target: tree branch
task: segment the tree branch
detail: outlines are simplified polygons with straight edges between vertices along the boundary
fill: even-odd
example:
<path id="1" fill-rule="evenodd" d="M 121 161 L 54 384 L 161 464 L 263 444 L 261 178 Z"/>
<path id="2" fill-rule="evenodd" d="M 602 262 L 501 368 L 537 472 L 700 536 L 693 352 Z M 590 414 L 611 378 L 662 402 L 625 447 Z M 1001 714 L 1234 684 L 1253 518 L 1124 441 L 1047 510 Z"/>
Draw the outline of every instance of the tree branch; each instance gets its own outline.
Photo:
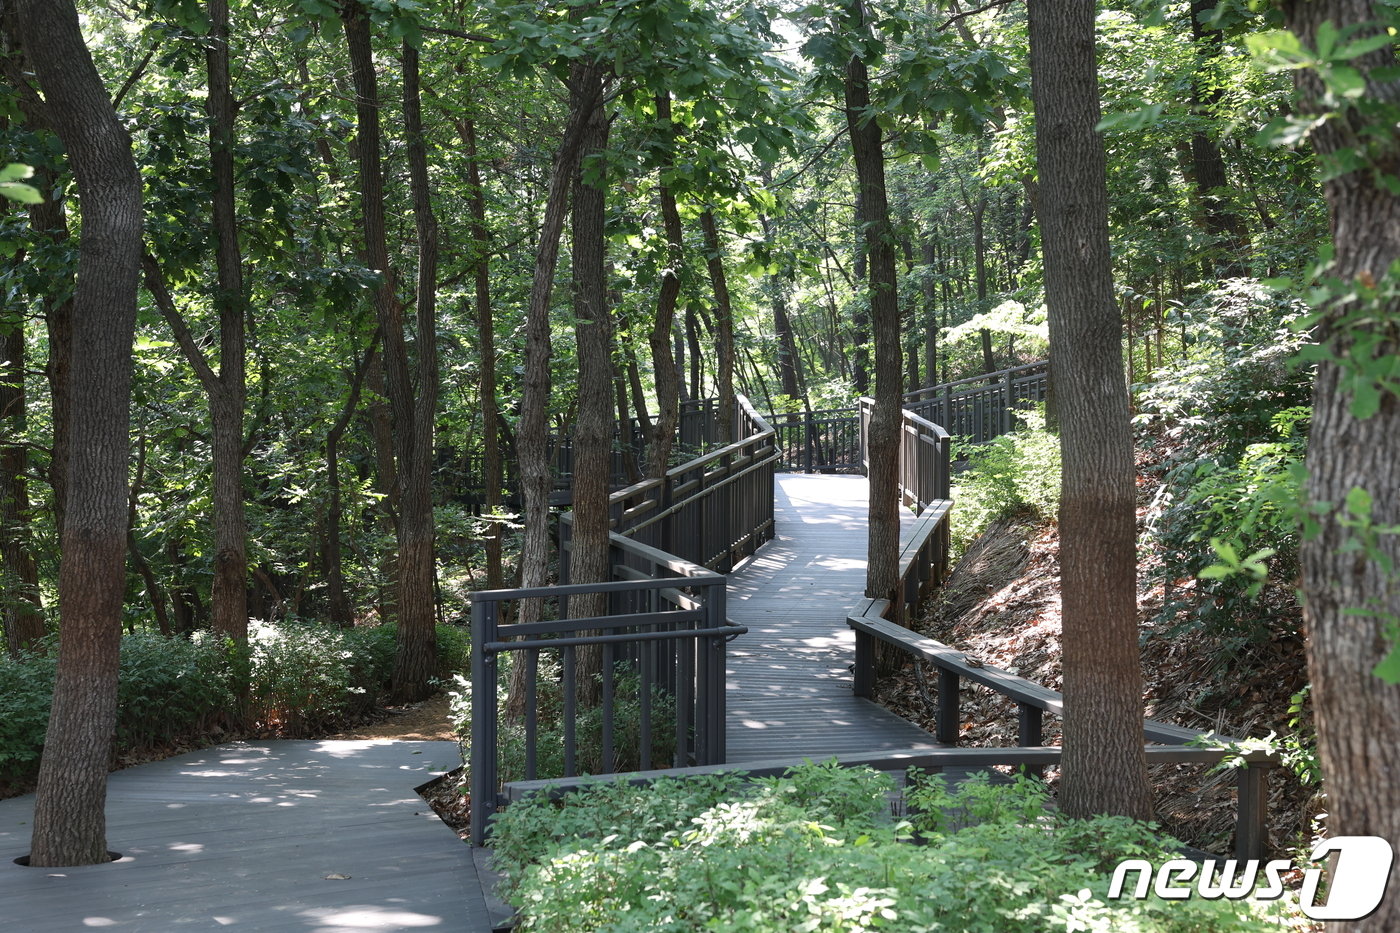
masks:
<path id="1" fill-rule="evenodd" d="M 195 340 L 186 322 L 175 305 L 158 263 L 154 256 L 148 253 L 143 256 L 142 263 L 146 286 L 160 312 L 170 326 L 185 357 L 194 369 L 205 389 L 211 396 L 222 391 L 222 383 Z"/>

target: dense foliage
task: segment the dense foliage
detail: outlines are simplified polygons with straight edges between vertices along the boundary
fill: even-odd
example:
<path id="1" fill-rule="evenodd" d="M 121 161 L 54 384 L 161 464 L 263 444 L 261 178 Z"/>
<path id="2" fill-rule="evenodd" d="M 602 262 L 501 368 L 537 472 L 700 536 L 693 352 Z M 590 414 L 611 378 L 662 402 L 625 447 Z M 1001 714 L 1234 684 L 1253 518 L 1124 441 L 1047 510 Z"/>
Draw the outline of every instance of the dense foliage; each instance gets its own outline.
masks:
<path id="1" fill-rule="evenodd" d="M 1111 868 L 1122 858 L 1170 859 L 1173 845 L 1148 826 L 1123 819 L 1064 820 L 1047 812 L 1045 788 L 1029 780 L 1002 787 L 975 780 L 950 790 L 939 777 L 910 790 L 908 820 L 892 819 L 887 796 L 893 785 L 888 776 L 862 769 L 844 769 L 833 763 L 797 767 L 782 777 L 747 780 L 735 774 L 660 781 L 639 788 L 618 781 L 552 799 L 542 795 L 512 806 L 496 819 L 495 857 L 505 871 L 521 929 L 568 933 L 588 931 L 774 931 L 814 930 L 985 931 L 1212 931 L 1277 929 L 1277 905 L 1205 900 L 1108 900 Z"/>
<path id="2" fill-rule="evenodd" d="M 140 631 L 123 637 L 115 757 L 162 749 L 179 742 L 202 742 L 211 734 L 224 734 L 228 723 L 244 721 L 259 732 L 292 738 L 318 734 L 365 713 L 384 701 L 392 667 L 395 633 L 392 625 L 346 630 L 292 619 L 282 624 L 258 624 L 246 652 L 210 636 L 187 639 Z M 0 782 L 23 782 L 33 777 L 45 741 L 55 668 L 54 644 L 46 643 L 15 658 L 0 658 Z M 466 635 L 455 626 L 439 628 L 440 675 L 447 679 L 470 664 Z M 251 691 L 243 702 L 235 695 L 233 672 L 241 668 L 250 671 Z"/>

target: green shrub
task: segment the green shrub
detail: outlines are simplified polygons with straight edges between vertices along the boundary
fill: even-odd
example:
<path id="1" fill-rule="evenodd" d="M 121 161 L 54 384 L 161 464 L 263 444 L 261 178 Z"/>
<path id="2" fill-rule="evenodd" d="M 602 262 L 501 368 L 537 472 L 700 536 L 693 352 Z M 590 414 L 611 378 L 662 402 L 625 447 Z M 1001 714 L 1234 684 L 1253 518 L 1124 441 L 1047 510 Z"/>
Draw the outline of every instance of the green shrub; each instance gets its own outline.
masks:
<path id="1" fill-rule="evenodd" d="M 979 782 L 951 791 L 935 780 L 914 791 L 918 824 L 895 823 L 882 805 L 889 779 L 874 772 L 808 764 L 780 778 L 745 782 L 735 774 L 658 782 L 642 787 L 612 783 L 551 800 L 544 796 L 513 805 L 497 817 L 493 843 L 508 880 L 509 901 L 518 908 L 519 929 L 553 933 L 689 931 L 864 931 L 1016 933 L 1020 931 L 1235 931 L 1276 929 L 1278 920 L 1258 903 L 1200 900 L 1107 901 L 1112 865 L 1123 858 L 1169 859 L 1171 841 L 1157 837 L 1152 827 L 1119 818 L 1069 821 L 1044 809 L 1044 791 L 1025 781 L 1006 789 Z M 949 824 L 941 815 L 946 808 L 982 822 Z M 914 829 L 923 845 L 909 844 Z"/>
<path id="2" fill-rule="evenodd" d="M 957 476 L 953 496 L 957 504 L 951 513 L 954 557 L 964 554 L 968 545 L 994 521 L 1020 514 L 1050 520 L 1055 517 L 1059 504 L 1060 453 L 1058 438 L 1046 430 L 1044 411 L 1026 411 L 1016 413 L 1022 424 L 1014 431 L 986 443 L 965 448 L 967 462 L 965 470 Z"/>
<path id="3" fill-rule="evenodd" d="M 42 649 L 22 652 L 17 659 L 0 655 L 0 781 L 24 780 L 36 770 L 43 745 L 51 706 L 57 656 Z"/>
<path id="4" fill-rule="evenodd" d="M 233 707 L 234 699 L 228 685 L 229 657 L 226 649 L 213 639 L 194 641 L 140 632 L 126 635 L 122 638 L 118 694 L 117 743 L 122 748 L 141 748 L 204 731 Z"/>

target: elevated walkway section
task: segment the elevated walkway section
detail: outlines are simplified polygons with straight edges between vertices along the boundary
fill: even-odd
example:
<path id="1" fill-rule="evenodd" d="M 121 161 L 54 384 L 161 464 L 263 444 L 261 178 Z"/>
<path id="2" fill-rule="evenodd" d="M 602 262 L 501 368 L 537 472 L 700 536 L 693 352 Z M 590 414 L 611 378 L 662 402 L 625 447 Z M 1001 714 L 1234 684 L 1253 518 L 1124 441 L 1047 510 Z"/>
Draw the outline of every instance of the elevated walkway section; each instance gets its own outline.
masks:
<path id="1" fill-rule="evenodd" d="M 727 762 L 732 764 L 786 757 L 824 758 L 833 755 L 939 747 L 931 735 L 893 713 L 853 694 L 854 635 L 845 618 L 863 597 L 866 571 L 868 480 L 858 475 L 777 474 L 775 481 L 775 538 L 730 576 L 728 618 L 750 630 L 730 643 L 727 654 Z"/>

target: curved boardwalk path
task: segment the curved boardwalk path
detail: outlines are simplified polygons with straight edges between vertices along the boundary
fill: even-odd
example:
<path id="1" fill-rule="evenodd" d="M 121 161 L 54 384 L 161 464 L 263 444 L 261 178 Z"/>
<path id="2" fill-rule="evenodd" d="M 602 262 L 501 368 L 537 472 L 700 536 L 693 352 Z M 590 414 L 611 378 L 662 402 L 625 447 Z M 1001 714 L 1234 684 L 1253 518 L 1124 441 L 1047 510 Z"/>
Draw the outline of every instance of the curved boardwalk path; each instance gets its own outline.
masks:
<path id="1" fill-rule="evenodd" d="M 269 741 L 230 744 L 116 772 L 110 776 L 107 808 L 109 845 L 124 856 L 120 862 L 81 868 L 22 868 L 11 861 L 29 850 L 33 795 L 0 802 L 0 929 L 26 933 L 70 933 L 94 928 L 146 932 L 234 930 L 285 933 L 364 933 L 368 931 L 462 931 L 488 933 L 491 929 L 471 849 L 438 819 L 414 788 L 461 763 L 457 743 L 396 741 Z"/>
<path id="2" fill-rule="evenodd" d="M 729 645 L 727 759 L 731 763 L 788 757 L 825 758 L 835 754 L 939 747 L 930 734 L 875 704 L 853 696 L 851 667 L 854 657 L 854 636 L 844 619 L 863 597 L 866 567 L 868 482 L 862 475 L 777 474 L 775 485 L 775 538 L 729 578 L 728 618 L 750 629 Z"/>

